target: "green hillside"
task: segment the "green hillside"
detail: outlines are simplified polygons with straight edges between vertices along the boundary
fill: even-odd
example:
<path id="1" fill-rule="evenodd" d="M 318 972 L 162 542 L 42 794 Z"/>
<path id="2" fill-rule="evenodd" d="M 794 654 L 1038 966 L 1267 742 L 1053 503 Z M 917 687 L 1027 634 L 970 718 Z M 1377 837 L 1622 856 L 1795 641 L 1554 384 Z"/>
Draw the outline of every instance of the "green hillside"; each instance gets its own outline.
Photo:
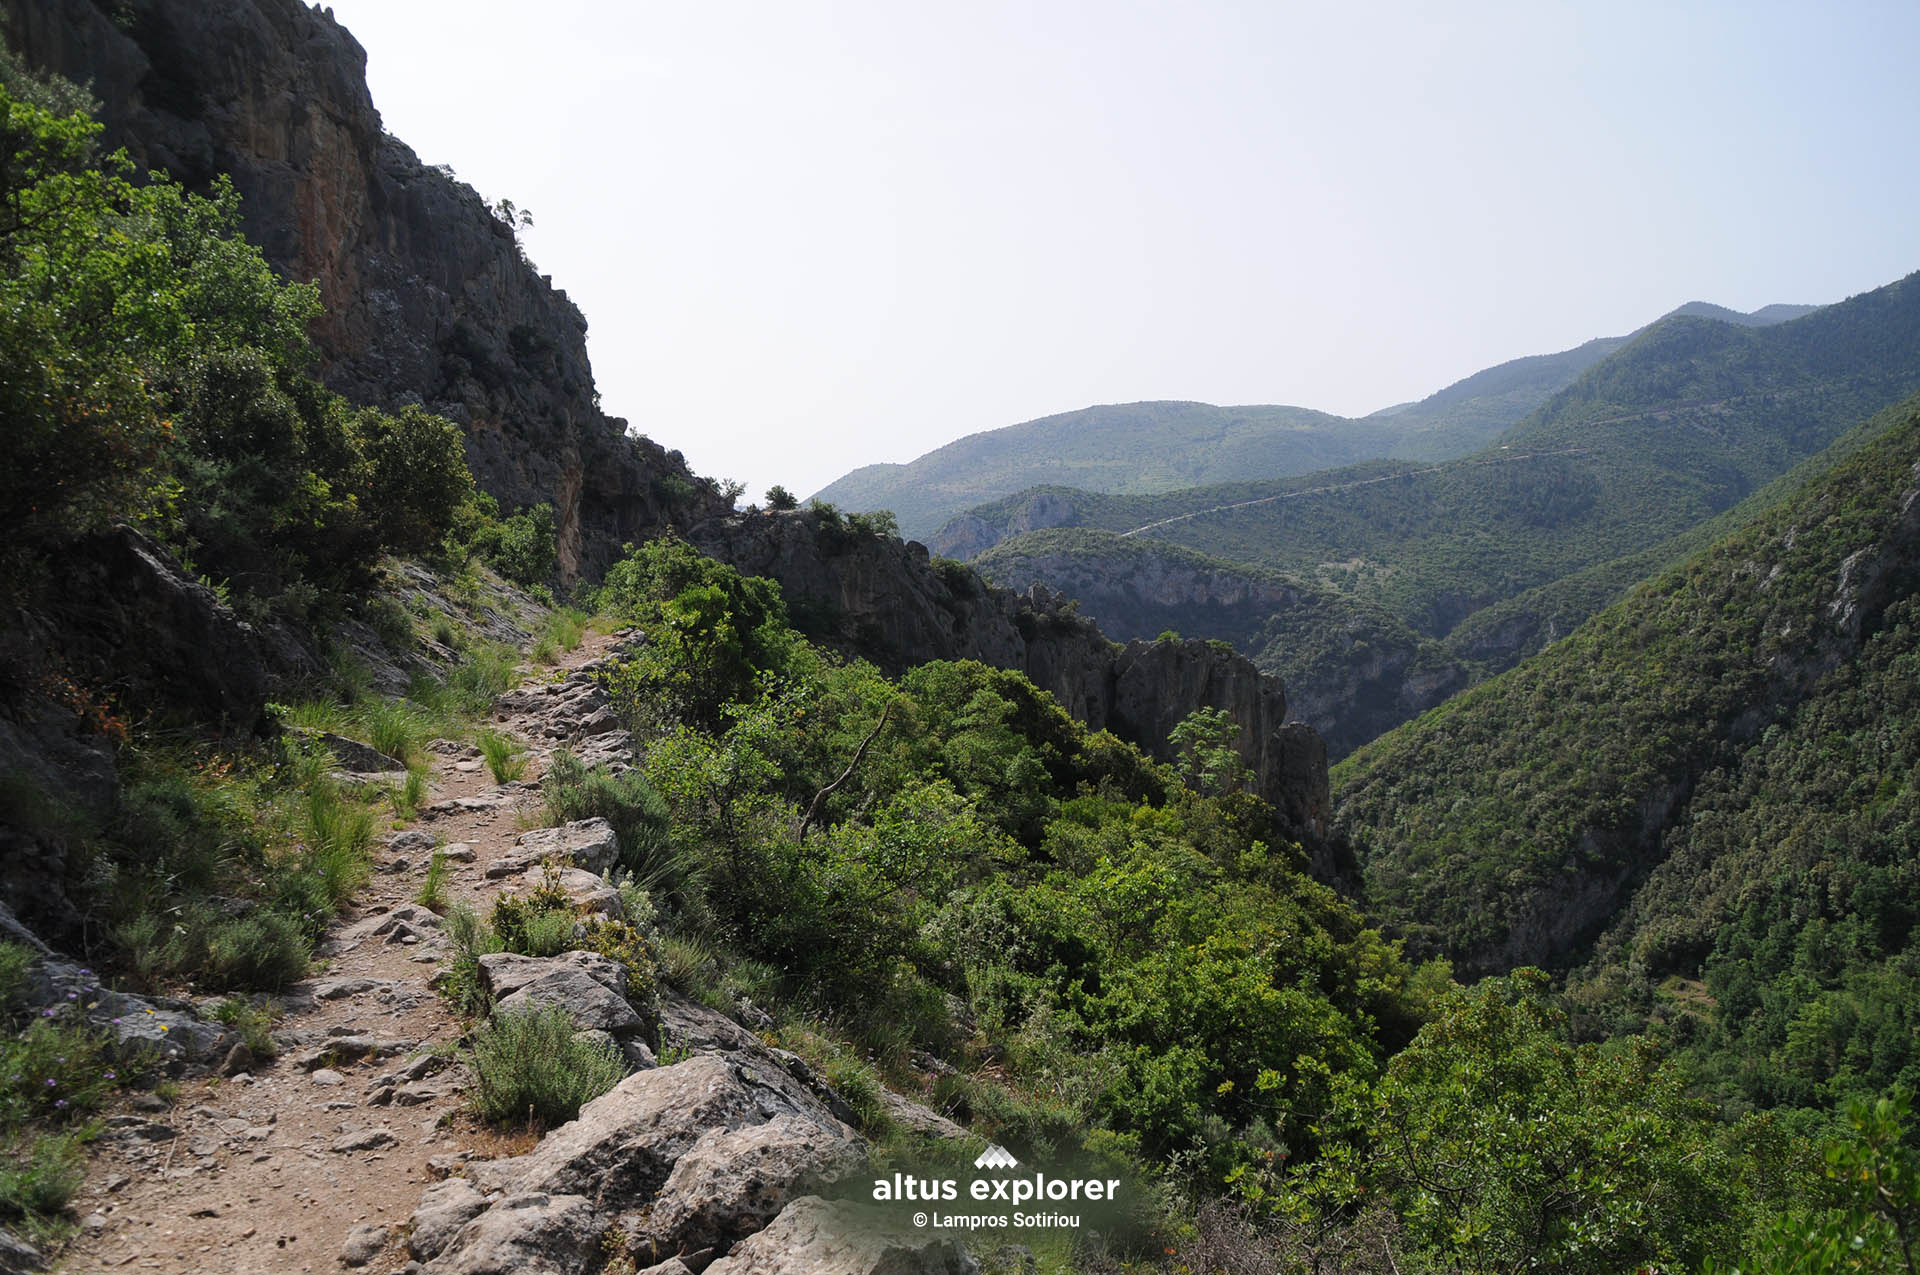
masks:
<path id="1" fill-rule="evenodd" d="M 1668 319 L 1601 362 L 1478 455 L 1437 465 L 1378 461 L 1313 475 L 1144 496 L 1046 492 L 1044 519 L 1033 517 L 1037 495 L 1026 492 L 958 518 L 931 543 L 937 552 L 976 553 L 1007 532 L 1043 525 L 1083 526 L 1153 537 L 1227 560 L 1303 576 L 1381 605 L 1420 632 L 1440 637 L 1481 608 L 1600 564 L 1648 551 L 1725 510 L 1835 439 L 1849 424 L 1920 388 L 1920 281 L 1912 277 L 1784 324 L 1756 328 L 1685 316 Z"/>
<path id="2" fill-rule="evenodd" d="M 1340 823 L 1364 859 L 1371 906 L 1423 948 L 1450 952 L 1469 970 L 1591 961 L 1576 980 L 1576 1001 L 1607 1031 L 1670 1019 L 1728 1098 L 1755 1104 L 1824 1105 L 1847 1093 L 1920 1079 L 1914 1029 L 1916 881 L 1920 881 L 1920 738 L 1911 705 L 1920 659 L 1920 497 L 1920 398 L 1883 413 L 1844 442 L 1845 459 L 1757 521 L 1652 581 L 1543 654 L 1358 751 L 1334 771 Z"/>
<path id="3" fill-rule="evenodd" d="M 924 539 L 960 510 L 1034 485 L 1053 484 L 1098 491 L 1151 492 L 1206 485 L 1236 474 L 1287 475 L 1341 465 L 1386 451 L 1401 430 L 1389 421 L 1356 421 L 1302 408 L 1277 406 L 1219 407 L 1197 402 L 1145 402 L 1089 407 L 965 437 L 906 464 L 877 464 L 855 470 L 822 489 L 815 498 L 854 510 L 891 509 L 906 536 Z"/>
<path id="4" fill-rule="evenodd" d="M 925 540 L 961 511 L 1039 485 L 1112 493 L 1155 493 L 1253 478 L 1282 478 L 1383 456 L 1432 461 L 1464 456 L 1487 445 L 1591 367 L 1630 342 L 1636 334 L 1591 340 L 1571 350 L 1515 359 L 1475 373 L 1424 398 L 1354 420 L 1298 407 L 1269 406 L 1218 407 L 1200 402 L 1158 401 L 1096 406 L 970 435 L 904 464 L 873 464 L 845 474 L 813 497 L 855 511 L 891 509 L 905 535 Z M 1696 301 L 1671 314 L 1699 314 L 1744 326 L 1765 326 L 1808 313 L 1815 307 L 1775 305 L 1747 314 Z"/>

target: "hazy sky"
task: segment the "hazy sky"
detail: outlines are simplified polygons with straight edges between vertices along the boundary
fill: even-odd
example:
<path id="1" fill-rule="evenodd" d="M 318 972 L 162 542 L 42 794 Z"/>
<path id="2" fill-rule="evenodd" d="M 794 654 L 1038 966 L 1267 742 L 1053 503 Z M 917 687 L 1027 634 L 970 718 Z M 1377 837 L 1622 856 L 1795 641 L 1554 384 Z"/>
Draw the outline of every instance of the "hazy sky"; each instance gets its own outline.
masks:
<path id="1" fill-rule="evenodd" d="M 1492 363 L 1626 331 L 1691 298 L 1735 306 L 1836 300 L 1920 269 L 1920 171 L 1908 162 L 1920 113 L 1920 4 L 1349 3 L 872 2 L 333 0 L 334 13 L 367 47 L 372 93 L 391 131 L 480 190 L 531 209 L 530 255 L 584 310 L 603 404 L 710 475 L 810 492 L 858 464 L 906 460 L 958 436 L 1095 403 L 1157 399 L 1296 404 L 1353 415 L 1417 397 Z"/>

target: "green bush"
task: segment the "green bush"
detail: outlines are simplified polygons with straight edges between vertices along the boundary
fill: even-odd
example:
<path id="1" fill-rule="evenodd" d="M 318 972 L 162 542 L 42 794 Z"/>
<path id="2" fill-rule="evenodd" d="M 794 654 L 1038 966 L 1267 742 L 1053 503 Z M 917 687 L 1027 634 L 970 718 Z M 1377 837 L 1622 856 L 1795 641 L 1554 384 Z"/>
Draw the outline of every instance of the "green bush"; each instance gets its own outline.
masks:
<path id="1" fill-rule="evenodd" d="M 222 989 L 278 990 L 306 975 L 310 957 L 307 940 L 297 919 L 262 907 L 246 917 L 221 922 L 206 937 L 205 977 L 211 986 Z"/>
<path id="2" fill-rule="evenodd" d="M 625 1065 L 617 1053 L 601 1044 L 584 1042 L 567 1011 L 557 1005 L 496 1014 L 474 1034 L 469 1063 L 475 1079 L 472 1100 L 476 1113 L 490 1124 L 503 1125 L 525 1121 L 537 1126 L 552 1127 L 577 1117 L 581 1106 L 613 1088 L 625 1075 Z"/>

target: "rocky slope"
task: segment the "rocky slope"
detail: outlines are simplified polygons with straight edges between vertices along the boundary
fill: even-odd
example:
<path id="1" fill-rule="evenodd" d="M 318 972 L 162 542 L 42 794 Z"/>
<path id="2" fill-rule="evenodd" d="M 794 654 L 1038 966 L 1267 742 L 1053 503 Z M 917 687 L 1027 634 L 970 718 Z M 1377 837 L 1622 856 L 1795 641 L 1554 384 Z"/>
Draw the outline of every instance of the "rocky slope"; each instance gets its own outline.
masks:
<path id="1" fill-rule="evenodd" d="M 329 384 L 357 402 L 390 406 L 417 400 L 463 425 L 471 468 L 507 510 L 548 501 L 557 511 L 562 569 L 569 576 L 605 565 L 625 542 L 718 500 L 711 487 L 692 478 L 679 455 L 625 433 L 625 423 L 599 411 L 585 345 L 586 320 L 565 294 L 525 262 L 511 230 L 473 189 L 421 161 L 404 143 L 384 132 L 365 83 L 365 51 L 327 12 L 292 0 L 132 0 L 112 6 L 80 0 L 0 0 L 9 42 L 32 64 L 92 86 L 111 148 L 124 146 L 138 167 L 159 169 L 197 190 L 228 174 L 243 198 L 245 232 L 287 278 L 317 281 L 328 312 L 315 331 Z"/>
<path id="2" fill-rule="evenodd" d="M 1315 728 L 1336 760 L 1368 740 L 1430 708 L 1476 680 L 1476 668 L 1378 609 L 1325 588 L 1274 573 L 1228 563 L 1145 537 L 1124 540 L 1103 531 L 1053 531 L 1024 536 L 998 546 L 973 564 L 990 580 L 1018 590 L 1040 584 L 1081 604 L 1104 631 L 1122 639 L 1146 639 L 1170 630 L 1232 644 L 1286 686 L 1289 716 Z"/>

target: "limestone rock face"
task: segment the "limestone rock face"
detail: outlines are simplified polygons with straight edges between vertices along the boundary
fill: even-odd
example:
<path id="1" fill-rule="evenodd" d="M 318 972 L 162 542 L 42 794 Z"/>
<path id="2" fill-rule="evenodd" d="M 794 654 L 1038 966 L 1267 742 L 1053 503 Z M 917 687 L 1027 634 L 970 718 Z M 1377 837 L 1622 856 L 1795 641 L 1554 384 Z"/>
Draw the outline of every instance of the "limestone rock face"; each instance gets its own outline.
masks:
<path id="1" fill-rule="evenodd" d="M 817 1197 L 805 1197 L 790 1204 L 771 1225 L 739 1244 L 731 1255 L 707 1267 L 708 1275 L 975 1275 L 980 1266 L 953 1240 L 895 1226 L 878 1225 Z"/>
<path id="2" fill-rule="evenodd" d="M 244 202 L 244 231 L 286 278 L 317 281 L 328 312 L 316 331 L 328 383 L 357 402 L 395 406 L 412 399 L 459 422 L 466 431 L 468 459 L 481 483 L 509 509 L 546 501 L 556 508 L 563 571 L 569 574 L 606 564 L 625 540 L 723 503 L 710 486 L 691 480 L 679 455 L 625 435 L 623 424 L 598 410 L 585 344 L 586 321 L 568 298 L 522 258 L 513 230 L 491 213 L 481 195 L 385 133 L 365 82 L 365 51 L 327 12 L 294 0 L 135 0 L 113 7 L 82 0 L 0 0 L 11 44 L 31 63 L 93 86 L 111 147 L 125 146 L 138 168 L 159 168 L 196 190 L 229 173 Z"/>
<path id="3" fill-rule="evenodd" d="M 662 1252 L 695 1252 L 712 1247 L 720 1250 L 771 1222 L 794 1195 L 828 1186 L 859 1171 L 866 1163 L 865 1145 L 853 1134 L 789 1114 L 737 1129 L 718 1128 L 707 1131 L 678 1159 L 645 1223 L 645 1237 Z"/>
<path id="4" fill-rule="evenodd" d="M 423 1268 L 432 1275 L 574 1275 L 593 1266 L 608 1223 L 592 1209 L 590 1202 L 576 1195 L 516 1194 L 501 1201 L 463 1226 L 444 1250 Z"/>

